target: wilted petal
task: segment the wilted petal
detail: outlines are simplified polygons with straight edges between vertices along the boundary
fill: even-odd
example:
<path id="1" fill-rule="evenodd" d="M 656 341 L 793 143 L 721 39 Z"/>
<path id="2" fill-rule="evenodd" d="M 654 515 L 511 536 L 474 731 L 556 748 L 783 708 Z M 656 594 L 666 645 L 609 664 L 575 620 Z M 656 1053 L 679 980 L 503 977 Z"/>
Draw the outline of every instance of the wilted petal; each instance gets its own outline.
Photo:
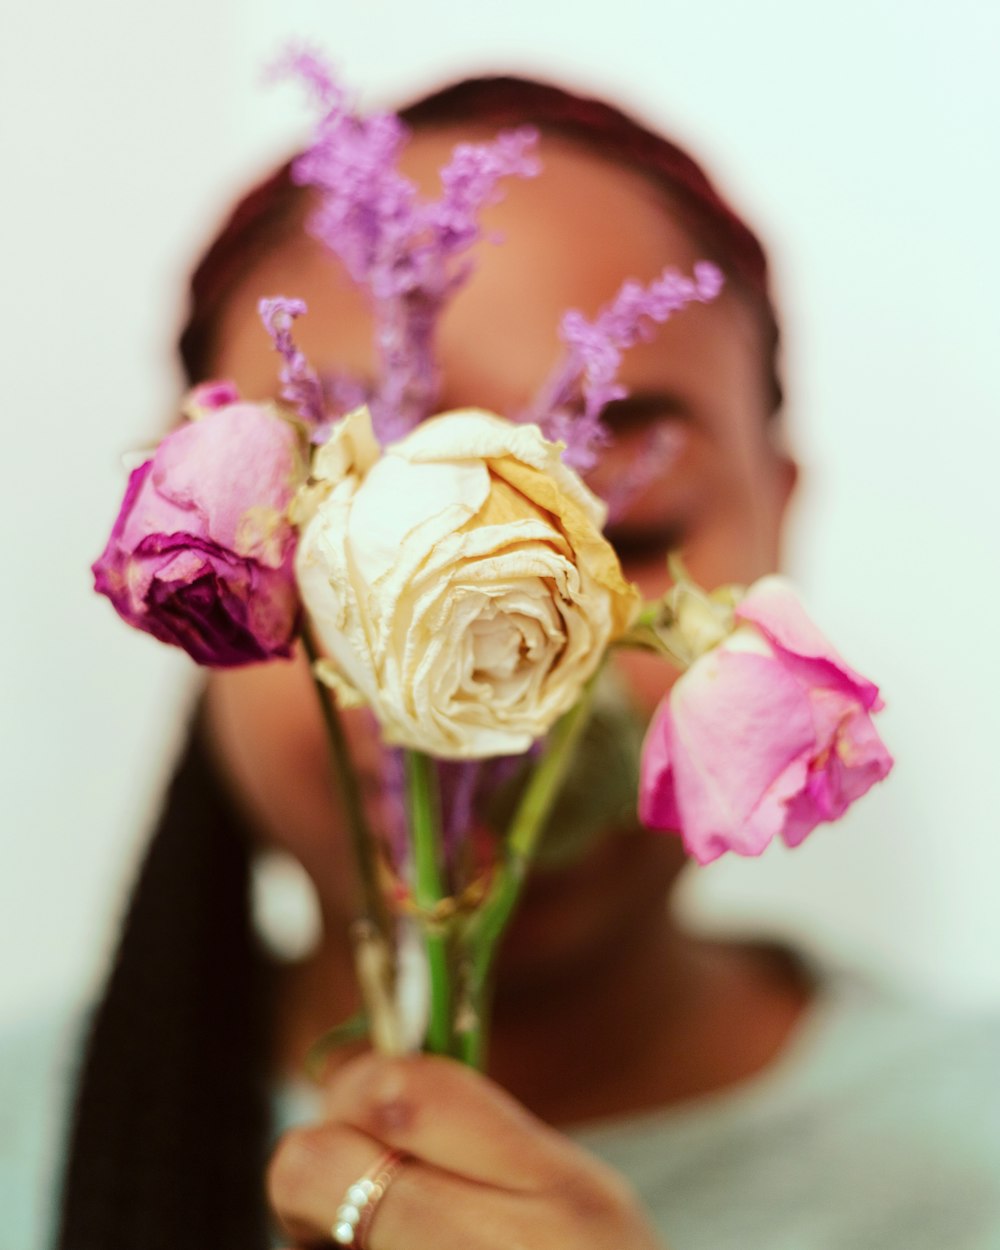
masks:
<path id="1" fill-rule="evenodd" d="M 370 703 L 388 743 L 410 746 L 447 759 L 475 759 L 524 751 L 574 704 L 607 648 L 631 620 L 638 598 L 592 518 L 604 516 L 601 506 L 538 431 L 477 410 L 434 417 L 385 451 L 376 464 L 345 477 L 317 505 L 302 535 L 297 564 L 303 597 L 329 660 Z"/>
<path id="2" fill-rule="evenodd" d="M 197 385 L 188 392 L 181 404 L 182 414 L 192 420 L 196 420 L 210 412 L 238 402 L 239 396 L 235 383 L 228 381 L 209 381 Z"/>
<path id="3" fill-rule="evenodd" d="M 670 745 L 673 737 L 672 712 L 669 699 L 665 698 L 659 706 L 647 731 L 642 751 L 638 807 L 640 820 L 647 828 L 664 831 L 681 832 L 682 820 L 677 804 L 675 783 Z"/>
<path id="4" fill-rule="evenodd" d="M 678 680 L 669 697 L 672 711 L 667 748 L 672 758 L 676 799 L 686 846 L 699 862 L 706 863 L 730 848 L 744 855 L 758 855 L 781 830 L 788 801 L 800 789 L 815 742 L 815 732 L 808 700 L 798 683 L 764 655 L 718 652 L 708 654 Z"/>
<path id="5" fill-rule="evenodd" d="M 865 707 L 877 710 L 881 706 L 877 686 L 848 665 L 809 617 L 790 582 L 785 578 L 776 575 L 762 578 L 752 586 L 736 608 L 735 615 L 740 619 L 755 625 L 772 645 L 802 669 L 804 677 L 813 681 L 849 687 L 862 701 Z"/>
<path id="6" fill-rule="evenodd" d="M 284 513 L 304 471 L 294 430 L 270 408 L 246 404 L 211 407 L 227 393 L 224 385 L 217 393 L 207 390 L 200 418 L 177 429 L 163 440 L 152 459 L 133 472 L 107 546 L 93 568 L 96 589 L 108 597 L 124 620 L 166 642 L 183 647 L 198 663 L 224 668 L 289 655 L 297 629 L 299 607 L 292 560 L 296 536 Z"/>
<path id="7" fill-rule="evenodd" d="M 807 617 L 789 584 L 778 578 L 768 578 L 752 586 L 736 606 L 737 629 L 695 661 L 672 689 L 651 725 L 643 750 L 640 816 L 647 827 L 680 831 L 691 854 L 704 864 L 729 849 L 744 855 L 758 855 L 777 835 L 794 847 L 820 823 L 838 819 L 856 799 L 888 774 L 893 762 L 874 729 L 869 712 L 878 706 L 876 687 L 847 666 Z"/>
<path id="8" fill-rule="evenodd" d="M 283 552 L 275 559 L 266 535 L 245 523 L 248 512 L 264 508 L 283 514 L 304 472 L 294 429 L 267 408 L 249 404 L 238 404 L 212 413 L 201 421 L 180 427 L 162 442 L 154 460 L 154 483 L 158 496 L 197 515 L 188 521 L 219 545 L 249 557 L 266 558 L 270 564 L 280 564 Z"/>
<path id="9" fill-rule="evenodd" d="M 798 845 L 818 824 L 839 819 L 851 805 L 891 771 L 893 760 L 877 733 L 868 710 L 857 701 L 834 691 L 821 689 L 812 691 L 811 702 L 819 749 L 810 764 L 806 785 L 789 806 L 788 818 L 781 835 L 788 846 Z"/>

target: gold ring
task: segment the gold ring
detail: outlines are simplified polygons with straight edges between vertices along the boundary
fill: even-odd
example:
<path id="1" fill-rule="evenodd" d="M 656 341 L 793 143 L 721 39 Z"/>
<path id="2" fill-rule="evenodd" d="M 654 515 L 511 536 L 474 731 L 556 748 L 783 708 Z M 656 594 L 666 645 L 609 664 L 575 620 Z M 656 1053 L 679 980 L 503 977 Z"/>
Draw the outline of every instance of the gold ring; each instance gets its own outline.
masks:
<path id="1" fill-rule="evenodd" d="M 377 1159 L 364 1175 L 349 1186 L 337 1211 L 335 1220 L 331 1228 L 331 1237 L 337 1245 L 363 1250 L 377 1207 L 395 1175 L 401 1167 L 405 1157 L 401 1151 L 389 1150 Z"/>

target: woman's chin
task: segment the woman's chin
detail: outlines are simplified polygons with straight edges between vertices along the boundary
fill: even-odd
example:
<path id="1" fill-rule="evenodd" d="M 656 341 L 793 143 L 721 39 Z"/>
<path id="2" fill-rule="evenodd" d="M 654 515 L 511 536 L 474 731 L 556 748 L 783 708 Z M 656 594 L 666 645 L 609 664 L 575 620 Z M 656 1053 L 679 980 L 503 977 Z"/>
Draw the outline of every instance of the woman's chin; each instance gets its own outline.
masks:
<path id="1" fill-rule="evenodd" d="M 498 992 L 530 992 L 533 987 L 549 987 L 587 973 L 615 957 L 621 948 L 634 942 L 644 927 L 661 925 L 671 889 L 687 859 L 678 840 L 633 830 L 611 834 L 592 845 L 583 856 L 569 864 L 537 870 L 529 877 L 518 908 L 505 935 L 498 963 Z"/>

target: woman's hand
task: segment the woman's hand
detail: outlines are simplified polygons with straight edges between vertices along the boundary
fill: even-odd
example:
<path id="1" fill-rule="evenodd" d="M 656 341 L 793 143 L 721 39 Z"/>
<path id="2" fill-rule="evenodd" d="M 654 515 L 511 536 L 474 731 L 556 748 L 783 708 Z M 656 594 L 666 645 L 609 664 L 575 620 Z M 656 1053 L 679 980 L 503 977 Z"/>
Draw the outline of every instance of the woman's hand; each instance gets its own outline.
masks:
<path id="1" fill-rule="evenodd" d="M 328 1241 L 347 1189 L 389 1150 L 403 1151 L 406 1157 L 378 1206 L 365 1239 L 365 1250 L 663 1250 L 624 1180 L 528 1112 L 491 1081 L 453 1061 L 425 1055 L 396 1060 L 370 1054 L 344 1065 L 326 1084 L 324 1121 L 289 1133 L 280 1141 L 268 1174 L 271 1203 L 290 1236 L 305 1245 Z"/>

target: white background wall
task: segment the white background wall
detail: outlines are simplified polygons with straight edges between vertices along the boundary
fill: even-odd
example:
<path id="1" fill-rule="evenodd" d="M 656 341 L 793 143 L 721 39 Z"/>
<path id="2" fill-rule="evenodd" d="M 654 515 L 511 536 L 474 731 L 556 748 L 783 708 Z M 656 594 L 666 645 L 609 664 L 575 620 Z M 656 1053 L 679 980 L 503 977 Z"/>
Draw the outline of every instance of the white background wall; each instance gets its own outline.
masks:
<path id="1" fill-rule="evenodd" d="M 92 986 L 193 678 L 186 659 L 127 629 L 90 590 L 89 565 L 101 547 L 124 482 L 117 455 L 162 427 L 176 393 L 169 353 L 187 262 L 235 188 L 294 143 L 306 120 L 294 90 L 262 91 L 258 71 L 289 35 L 318 36 L 370 103 L 399 99 L 446 76 L 494 67 L 534 71 L 606 92 L 643 111 L 699 150 L 772 242 L 786 309 L 791 416 L 805 472 L 790 560 L 820 618 L 850 658 L 881 681 L 890 706 L 881 724 L 900 761 L 896 775 L 843 822 L 794 853 L 716 865 L 693 880 L 691 903 L 701 915 L 729 925 L 749 919 L 856 958 L 938 996 L 969 1004 L 1000 1001 L 997 654 L 998 578 L 997 164 L 999 10 L 993 0 L 843 0 L 836 7 L 770 2 L 479 0 L 474 4 L 268 0 L 174 0 L 168 7 L 115 0 L 2 1 L 0 8 L 2 474 L 3 610 L 0 614 L 2 865 L 0 872 L 0 1020 Z"/>

